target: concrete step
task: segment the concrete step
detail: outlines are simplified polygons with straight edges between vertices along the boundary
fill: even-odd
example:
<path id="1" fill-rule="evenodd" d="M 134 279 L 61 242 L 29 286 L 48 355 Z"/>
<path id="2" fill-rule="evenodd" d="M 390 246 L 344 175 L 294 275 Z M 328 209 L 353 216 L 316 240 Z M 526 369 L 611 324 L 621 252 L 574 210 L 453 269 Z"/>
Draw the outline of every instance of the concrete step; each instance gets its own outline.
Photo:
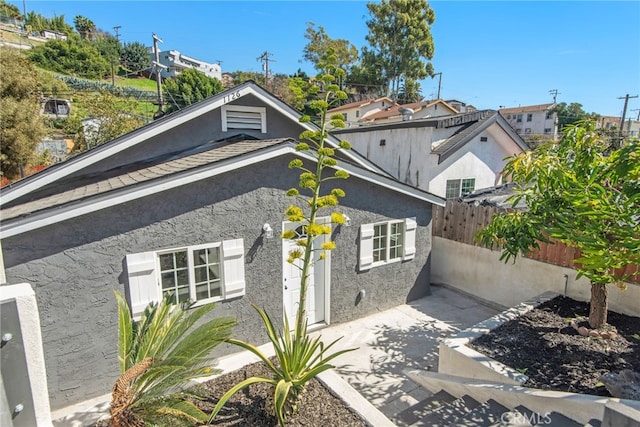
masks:
<path id="1" fill-rule="evenodd" d="M 504 417 L 503 414 L 508 413 L 509 409 L 492 399 L 476 407 L 463 417 L 457 420 L 455 424 L 458 427 L 486 427 L 494 425 L 500 425 Z"/>
<path id="2" fill-rule="evenodd" d="M 459 425 L 460 420 L 462 419 L 478 406 L 480 406 L 479 402 L 467 396 L 463 396 L 460 398 L 456 399 L 452 402 L 437 408 L 427 414 L 411 425 L 417 427 L 447 427 Z"/>
<path id="3" fill-rule="evenodd" d="M 418 422 L 422 418 L 443 405 L 447 405 L 456 400 L 456 398 L 443 390 L 441 390 L 428 398 L 419 402 L 416 404 L 402 411 L 395 416 L 393 420 L 397 426 L 402 427 L 411 426 Z"/>
<path id="4" fill-rule="evenodd" d="M 583 425 L 557 412 L 543 413 L 536 413 L 523 406 L 519 406 L 514 409 L 521 415 L 520 419 L 524 419 L 534 426 L 564 427 L 582 427 Z"/>

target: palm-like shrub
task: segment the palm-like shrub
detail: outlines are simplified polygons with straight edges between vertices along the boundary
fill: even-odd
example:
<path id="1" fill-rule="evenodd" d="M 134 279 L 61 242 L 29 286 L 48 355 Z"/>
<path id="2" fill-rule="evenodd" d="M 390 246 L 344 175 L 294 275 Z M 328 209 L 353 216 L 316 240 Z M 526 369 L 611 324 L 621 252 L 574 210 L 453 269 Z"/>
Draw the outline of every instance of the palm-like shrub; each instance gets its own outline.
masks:
<path id="1" fill-rule="evenodd" d="M 326 346 L 319 337 L 311 339 L 307 333 L 306 302 L 310 271 L 315 259 L 325 260 L 325 251 L 335 249 L 335 243 L 331 241 L 324 242 L 320 248 L 314 249 L 314 240 L 331 234 L 331 227 L 317 221 L 318 211 L 337 206 L 339 197 L 346 196 L 343 190 L 335 188 L 328 194 L 321 194 L 321 184 L 329 180 L 348 178 L 348 173 L 337 167 L 335 152 L 340 149 L 349 150 L 351 145 L 343 140 L 337 149 L 324 144 L 328 136 L 327 125 L 335 127 L 345 127 L 342 114 L 333 115 L 327 122 L 327 112 L 332 102 L 346 98 L 346 94 L 334 83 L 345 76 L 344 71 L 336 66 L 337 58 L 332 52 L 328 52 L 317 66 L 322 72 L 316 77 L 323 91 L 323 98 L 310 102 L 310 107 L 317 112 L 320 118 L 320 129 L 316 131 L 309 130 L 302 133 L 296 150 L 315 156 L 315 169 L 306 167 L 300 159 L 291 160 L 288 168 L 300 170 L 299 188 L 310 195 L 304 198 L 296 187 L 287 191 L 288 196 L 299 199 L 299 203 L 291 205 L 284 213 L 289 221 L 303 223 L 306 237 L 301 238 L 292 230 L 283 233 L 283 239 L 295 241 L 297 247 L 289 252 L 288 262 L 301 269 L 301 279 L 300 294 L 293 333 L 285 314 L 283 330 L 278 331 L 265 311 L 254 305 L 262 319 L 275 352 L 277 363 L 273 362 L 254 345 L 231 338 L 229 342 L 250 351 L 259 357 L 273 373 L 272 377 L 251 377 L 236 385 L 223 395 L 211 413 L 211 422 L 231 396 L 245 387 L 260 382 L 272 384 L 274 388 L 271 408 L 282 427 L 285 423 L 287 416 L 296 412 L 298 400 L 308 382 L 322 372 L 335 367 L 328 362 L 351 349 L 330 353 L 329 351 L 338 339 Z M 342 224 L 346 220 L 342 213 L 334 212 L 330 215 L 333 223 Z M 319 93 L 320 86 L 312 86 L 313 95 Z M 335 169 L 334 174 L 322 173 L 326 169 Z M 310 117 L 302 116 L 301 122 L 310 122 Z M 312 254 L 317 251 L 321 252 L 317 258 Z"/>
<path id="2" fill-rule="evenodd" d="M 188 311 L 189 305 L 175 305 L 173 295 L 167 294 L 160 303 L 148 305 L 138 323 L 133 321 L 126 301 L 122 295 L 116 292 L 119 318 L 119 358 L 121 374 L 113 388 L 111 408 L 111 422 L 114 427 L 135 427 L 147 425 L 180 425 L 206 422 L 209 416 L 184 398 L 190 395 L 183 390 L 192 380 L 218 373 L 212 368 L 213 362 L 210 355 L 213 348 L 229 338 L 236 321 L 228 317 L 214 318 L 192 329 L 195 323 L 215 307 L 213 303 Z"/>

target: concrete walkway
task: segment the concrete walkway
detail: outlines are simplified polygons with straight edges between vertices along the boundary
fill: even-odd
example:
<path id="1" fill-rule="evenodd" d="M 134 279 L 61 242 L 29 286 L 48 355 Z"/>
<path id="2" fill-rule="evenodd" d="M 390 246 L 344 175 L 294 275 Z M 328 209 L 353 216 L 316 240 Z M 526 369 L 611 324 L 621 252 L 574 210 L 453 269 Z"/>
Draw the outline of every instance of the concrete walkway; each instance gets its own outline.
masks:
<path id="1" fill-rule="evenodd" d="M 339 337 L 344 337 L 335 345 L 339 348 L 359 348 L 335 359 L 336 372 L 372 404 L 391 420 L 400 412 L 429 397 L 430 393 L 411 381 L 402 373 L 403 369 L 410 368 L 437 371 L 438 363 L 438 346 L 440 341 L 498 313 L 498 311 L 483 304 L 476 300 L 441 286 L 432 286 L 432 295 L 361 319 L 323 329 L 314 333 L 322 336 L 324 342 L 328 343 Z"/>

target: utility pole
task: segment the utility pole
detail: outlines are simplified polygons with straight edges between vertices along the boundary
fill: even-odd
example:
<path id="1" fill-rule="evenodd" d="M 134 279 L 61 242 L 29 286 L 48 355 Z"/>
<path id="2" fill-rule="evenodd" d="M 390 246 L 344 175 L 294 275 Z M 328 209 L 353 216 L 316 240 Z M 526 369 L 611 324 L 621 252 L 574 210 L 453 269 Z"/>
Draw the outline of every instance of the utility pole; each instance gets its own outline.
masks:
<path id="1" fill-rule="evenodd" d="M 554 90 L 549 90 L 549 93 L 553 95 L 553 102 L 555 105 L 556 101 L 556 98 L 558 94 L 560 94 L 557 89 L 552 89 Z"/>
<path id="2" fill-rule="evenodd" d="M 618 147 L 619 149 L 622 145 L 622 132 L 624 124 L 629 98 L 638 98 L 638 95 L 632 96 L 631 97 L 629 94 L 625 94 L 627 95 L 623 97 L 619 97 L 616 99 L 625 99 L 622 116 L 621 117 L 620 126 L 618 136 Z"/>
<path id="3" fill-rule="evenodd" d="M 640 109 L 632 109 L 629 111 L 633 112 L 638 111 L 638 115 L 636 119 L 636 121 L 640 121 Z"/>
<path id="4" fill-rule="evenodd" d="M 257 61 L 259 61 L 263 62 L 263 68 L 265 72 L 265 89 L 268 89 L 268 85 L 269 65 L 269 61 L 275 62 L 276 61 L 270 58 L 272 54 L 267 51 L 264 51 L 262 55 L 257 58 Z"/>
<path id="5" fill-rule="evenodd" d="M 153 40 L 153 45 L 155 60 L 153 63 L 156 75 L 158 103 L 158 111 L 155 113 L 154 118 L 161 118 L 164 114 L 162 107 L 163 107 L 163 99 L 161 83 L 161 74 L 160 70 L 165 67 L 160 63 L 158 46 L 158 42 L 162 43 L 162 40 L 154 33 L 152 34 Z"/>
<path id="6" fill-rule="evenodd" d="M 435 77 L 437 74 L 439 77 L 438 89 L 437 94 L 437 98 L 435 99 L 439 100 L 440 98 L 441 86 L 442 72 L 437 73 L 433 74 L 432 78 L 436 78 Z"/>
<path id="7" fill-rule="evenodd" d="M 119 29 L 123 27 L 119 26 L 114 26 L 113 28 L 115 32 L 115 36 L 117 40 L 118 42 L 119 40 Z"/>

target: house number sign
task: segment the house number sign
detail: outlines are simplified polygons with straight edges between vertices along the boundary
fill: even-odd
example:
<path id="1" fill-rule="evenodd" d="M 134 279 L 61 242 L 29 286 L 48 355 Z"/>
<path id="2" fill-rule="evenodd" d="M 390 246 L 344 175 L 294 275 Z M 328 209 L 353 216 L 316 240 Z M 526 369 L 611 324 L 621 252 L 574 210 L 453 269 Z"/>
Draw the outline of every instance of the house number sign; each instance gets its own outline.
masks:
<path id="1" fill-rule="evenodd" d="M 237 99 L 241 97 L 241 93 L 240 90 L 238 90 L 236 91 L 224 96 L 223 99 L 223 103 L 227 103 L 233 100 Z"/>

